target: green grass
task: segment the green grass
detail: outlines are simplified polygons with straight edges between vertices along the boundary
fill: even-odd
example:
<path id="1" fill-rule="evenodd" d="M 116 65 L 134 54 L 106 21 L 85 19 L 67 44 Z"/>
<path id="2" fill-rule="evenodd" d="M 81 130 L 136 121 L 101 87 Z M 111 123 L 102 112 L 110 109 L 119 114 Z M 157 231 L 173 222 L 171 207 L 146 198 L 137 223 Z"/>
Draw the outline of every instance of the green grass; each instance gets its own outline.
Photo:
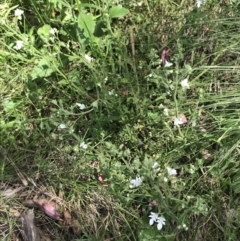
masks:
<path id="1" fill-rule="evenodd" d="M 141 6 L 138 1 L 122 1 L 122 9 L 116 1 L 10 1 L 6 0 L 0 7 L 0 68 L 0 137 L 1 196 L 0 201 L 0 240 L 16 240 L 22 228 L 16 217 L 29 208 L 24 201 L 44 199 L 58 204 L 58 212 L 63 221 L 56 222 L 37 208 L 34 209 L 37 224 L 44 235 L 51 240 L 190 240 L 205 241 L 216 240 L 223 241 L 238 240 L 240 235 L 239 226 L 240 217 L 239 200 L 240 187 L 239 164 L 240 149 L 239 136 L 240 117 L 239 54 L 239 4 L 228 1 L 207 1 L 198 9 L 193 1 L 177 1 L 143 0 Z M 149 225 L 149 216 L 152 211 L 165 218 L 166 222 L 161 231 L 157 230 L 157 224 Z M 170 67 L 162 67 L 161 54 L 164 49 L 171 49 L 167 60 L 174 64 Z M 175 126 L 172 119 L 184 114 L 188 123 Z M 23 180 L 28 183 L 13 196 L 6 198 L 6 190 L 23 187 Z M 141 177 L 142 185 L 131 189 L 130 180 Z M 24 10 L 21 20 L 17 20 L 14 12 L 16 8 Z M 177 175 L 168 176 L 167 167 L 175 168 Z M 181 81 L 188 78 L 189 88 L 182 88 Z M 15 43 L 19 40 L 23 41 L 23 47 L 18 50 Z M 156 161 L 159 169 L 151 168 Z M 72 220 L 67 220 L 67 210 Z M 81 110 L 77 104 L 85 104 Z M 86 55 L 94 59 L 89 62 Z M 49 33 L 54 27 L 55 34 Z M 67 126 L 61 130 L 60 124 Z M 168 116 L 164 111 L 167 107 Z"/>

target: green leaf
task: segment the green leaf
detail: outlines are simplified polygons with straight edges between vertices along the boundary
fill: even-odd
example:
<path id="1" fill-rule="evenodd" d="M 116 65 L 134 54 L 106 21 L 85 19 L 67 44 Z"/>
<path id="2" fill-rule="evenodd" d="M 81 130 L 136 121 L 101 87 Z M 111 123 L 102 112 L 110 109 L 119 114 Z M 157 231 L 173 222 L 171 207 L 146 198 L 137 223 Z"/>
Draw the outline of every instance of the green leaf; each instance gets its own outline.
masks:
<path id="1" fill-rule="evenodd" d="M 64 1 L 62 0 L 49 0 L 49 2 L 54 4 L 54 8 L 60 8 L 60 11 L 63 7 L 63 6 L 68 8 L 71 6 Z"/>
<path id="2" fill-rule="evenodd" d="M 92 107 L 97 108 L 98 108 L 98 100 L 94 101 L 91 105 Z"/>
<path id="3" fill-rule="evenodd" d="M 113 7 L 109 9 L 109 16 L 112 18 L 118 18 L 123 17 L 129 13 L 129 10 L 123 7 L 119 6 L 113 6 Z"/>
<path id="4" fill-rule="evenodd" d="M 161 235 L 161 233 L 157 230 L 156 225 L 154 225 L 151 227 L 140 230 L 139 237 L 139 241 L 157 241 L 155 240 L 164 241 L 173 241 L 174 239 L 174 235 L 170 234 L 171 235 Z"/>
<path id="5" fill-rule="evenodd" d="M 0 122 L 0 128 L 10 128 L 19 126 L 19 123 L 18 122 L 14 120 L 14 121 L 7 122 L 1 121 Z"/>
<path id="6" fill-rule="evenodd" d="M 156 113 L 152 112 L 148 112 L 147 114 L 149 118 L 150 118 L 154 121 L 156 122 L 160 121 L 160 117 L 158 113 L 154 112 Z"/>
<path id="7" fill-rule="evenodd" d="M 94 35 L 97 37 L 101 37 L 105 35 L 107 32 L 107 23 L 105 21 L 101 20 L 102 21 L 97 22 L 95 29 Z"/>
<path id="8" fill-rule="evenodd" d="M 31 73 L 31 76 L 33 80 L 37 78 L 41 78 L 50 76 L 54 71 L 50 66 L 50 64 L 48 60 L 44 58 L 42 59 L 38 62 L 38 66 L 37 64 L 33 69 Z"/>
<path id="9" fill-rule="evenodd" d="M 4 100 L 3 107 L 4 105 L 4 110 L 7 112 L 11 111 L 15 108 L 16 104 L 12 101 L 10 100 L 6 100 L 5 102 Z"/>
<path id="10" fill-rule="evenodd" d="M 45 26 L 40 27 L 37 31 L 37 33 L 43 41 L 48 41 L 50 34 L 50 32 L 51 26 L 47 24 L 43 25 Z"/>
<path id="11" fill-rule="evenodd" d="M 234 176 L 232 186 L 233 191 L 237 194 L 239 194 L 240 192 L 240 175 L 238 174 Z"/>
<path id="12" fill-rule="evenodd" d="M 92 37 L 95 30 L 95 27 L 96 23 L 94 18 L 93 15 L 88 13 L 89 14 L 81 13 L 80 13 L 78 17 L 78 27 L 82 30 L 85 37 L 88 38 Z"/>
<path id="13" fill-rule="evenodd" d="M 52 103 L 57 106 L 58 106 L 58 104 L 56 100 L 54 99 L 50 102 Z"/>
<path id="14" fill-rule="evenodd" d="M 57 82 L 59 83 L 57 84 L 62 85 L 68 85 L 70 83 L 66 81 L 68 80 L 63 79 Z"/>

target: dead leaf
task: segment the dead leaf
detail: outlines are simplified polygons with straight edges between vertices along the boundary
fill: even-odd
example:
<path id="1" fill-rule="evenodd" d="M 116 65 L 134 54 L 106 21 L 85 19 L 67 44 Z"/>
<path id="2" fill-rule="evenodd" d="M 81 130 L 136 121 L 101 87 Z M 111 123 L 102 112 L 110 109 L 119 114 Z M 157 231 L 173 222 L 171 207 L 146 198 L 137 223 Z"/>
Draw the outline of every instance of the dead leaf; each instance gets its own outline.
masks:
<path id="1" fill-rule="evenodd" d="M 16 193 L 22 189 L 22 187 L 21 187 L 14 189 L 10 188 L 1 192 L 1 195 L 4 197 L 8 198 L 13 197 Z"/>
<path id="2" fill-rule="evenodd" d="M 9 210 L 9 215 L 13 217 L 19 217 L 20 215 L 19 211 L 17 209 L 11 208 Z"/>
<path id="3" fill-rule="evenodd" d="M 66 210 L 67 211 L 64 211 L 63 215 L 64 219 L 69 226 L 71 224 L 71 220 L 72 218 L 70 212 Z"/>
<path id="4" fill-rule="evenodd" d="M 158 206 L 158 202 L 156 200 L 152 200 L 148 205 L 148 206 L 153 207 L 157 207 Z"/>
<path id="5" fill-rule="evenodd" d="M 74 219 L 71 221 L 71 225 L 70 226 L 72 227 L 73 231 L 76 236 L 79 236 L 81 233 L 80 225 L 77 219 Z"/>

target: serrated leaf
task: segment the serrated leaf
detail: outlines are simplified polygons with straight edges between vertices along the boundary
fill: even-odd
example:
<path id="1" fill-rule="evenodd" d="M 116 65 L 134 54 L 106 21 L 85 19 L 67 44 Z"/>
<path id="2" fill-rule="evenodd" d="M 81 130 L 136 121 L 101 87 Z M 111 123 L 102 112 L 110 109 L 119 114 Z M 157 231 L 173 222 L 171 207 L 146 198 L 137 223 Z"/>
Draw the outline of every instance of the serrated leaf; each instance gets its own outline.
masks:
<path id="1" fill-rule="evenodd" d="M 78 17 L 78 27 L 82 30 L 85 37 L 88 38 L 92 37 L 95 30 L 95 27 L 96 23 L 94 18 L 92 14 L 88 14 L 80 13 Z"/>
<path id="2" fill-rule="evenodd" d="M 109 16 L 112 18 L 118 18 L 126 16 L 129 12 L 129 10 L 123 7 L 119 6 L 113 6 L 113 7 L 109 9 Z"/>

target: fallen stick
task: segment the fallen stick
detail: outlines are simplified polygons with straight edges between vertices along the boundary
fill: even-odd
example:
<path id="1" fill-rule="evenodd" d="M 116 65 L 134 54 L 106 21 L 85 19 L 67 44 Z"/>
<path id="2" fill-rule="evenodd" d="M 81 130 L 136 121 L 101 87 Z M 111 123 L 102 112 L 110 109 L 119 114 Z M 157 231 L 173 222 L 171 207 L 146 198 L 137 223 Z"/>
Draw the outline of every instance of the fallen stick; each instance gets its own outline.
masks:
<path id="1" fill-rule="evenodd" d="M 33 209 L 30 209 L 22 214 L 20 218 L 21 222 L 22 230 L 22 234 L 24 241 L 40 241 L 40 238 L 37 229 L 35 225 L 34 214 Z"/>

